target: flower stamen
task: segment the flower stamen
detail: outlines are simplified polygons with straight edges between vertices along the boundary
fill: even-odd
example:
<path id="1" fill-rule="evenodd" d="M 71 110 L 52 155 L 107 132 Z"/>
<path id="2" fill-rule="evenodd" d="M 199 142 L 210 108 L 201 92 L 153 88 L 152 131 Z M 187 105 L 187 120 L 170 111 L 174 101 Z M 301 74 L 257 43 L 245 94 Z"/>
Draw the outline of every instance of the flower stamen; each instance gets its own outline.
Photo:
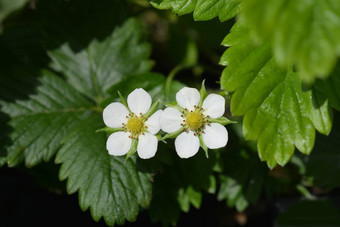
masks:
<path id="1" fill-rule="evenodd" d="M 139 135 L 144 135 L 144 133 L 148 127 L 144 124 L 147 119 L 140 113 L 139 116 L 134 114 L 135 113 L 132 113 L 125 117 L 128 119 L 127 122 L 128 123 L 123 123 L 123 131 L 126 132 L 130 132 L 131 134 L 132 135 L 128 137 L 131 138 L 138 140 Z"/>

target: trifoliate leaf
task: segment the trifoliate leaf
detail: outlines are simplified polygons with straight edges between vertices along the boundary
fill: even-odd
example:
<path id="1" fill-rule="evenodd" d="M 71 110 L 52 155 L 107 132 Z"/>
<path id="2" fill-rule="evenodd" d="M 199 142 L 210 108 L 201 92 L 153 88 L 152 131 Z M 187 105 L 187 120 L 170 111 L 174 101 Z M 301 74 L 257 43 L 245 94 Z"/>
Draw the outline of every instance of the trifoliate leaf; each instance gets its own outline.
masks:
<path id="1" fill-rule="evenodd" d="M 151 67 L 151 63 L 148 59 L 150 52 L 150 48 L 149 44 L 141 42 L 142 36 L 142 29 L 136 20 L 130 18 L 121 28 L 116 28 L 112 34 L 102 41 L 93 40 L 88 47 L 80 51 L 74 51 L 67 43 L 59 48 L 48 52 L 53 61 L 52 67 L 57 71 L 62 72 L 68 80 L 77 90 L 99 103 L 108 95 L 105 92 L 109 87 L 130 75 L 147 72 Z"/>
<path id="2" fill-rule="evenodd" d="M 60 66 L 60 72 L 66 77 L 66 81 L 47 70 L 35 75 L 32 86 L 29 78 L 22 79 L 25 75 L 17 75 L 20 79 L 16 80 L 1 76 L 0 86 L 6 90 L 0 90 L 0 97 L 7 101 L 0 101 L 1 109 L 5 116 L 0 115 L 0 125 L 7 121 L 5 129 L 10 132 L 8 141 L 6 137 L 3 143 L 3 132 L 0 133 L 0 165 L 6 162 L 13 167 L 24 161 L 27 166 L 32 166 L 44 160 L 50 160 L 57 151 L 56 162 L 61 163 L 60 178 L 64 179 L 68 178 L 67 189 L 70 194 L 79 191 L 79 200 L 81 208 L 85 210 L 89 208 L 94 219 L 99 220 L 102 216 L 108 225 L 121 224 L 126 220 L 132 221 L 136 219 L 140 206 L 145 207 L 150 203 L 151 193 L 150 174 L 138 172 L 136 166 L 136 158 L 132 157 L 124 163 L 124 158 L 111 156 L 106 149 L 107 133 L 96 133 L 96 130 L 104 127 L 102 116 L 102 109 L 99 104 L 99 93 L 104 95 L 101 97 L 109 96 L 105 91 L 107 87 L 128 77 L 130 72 L 143 72 L 150 67 L 149 61 L 145 59 L 149 52 L 149 47 L 146 43 L 140 44 L 140 29 L 135 20 L 129 20 L 120 28 L 114 30 L 113 36 L 102 42 L 93 41 L 87 50 L 78 49 L 76 54 L 70 49 L 64 53 L 65 45 L 53 51 L 52 58 L 55 64 Z M 77 53 L 82 56 L 91 52 L 96 59 L 78 58 Z M 89 73 L 88 69 L 100 70 Z M 17 95 L 11 99 L 13 93 Z"/>
<path id="3" fill-rule="evenodd" d="M 102 119 L 101 114 L 93 114 L 74 127 L 72 132 L 63 140 L 63 145 L 57 155 L 56 160 L 57 163 L 62 163 L 60 171 L 60 180 L 68 178 L 67 185 L 67 189 L 68 193 L 73 193 L 79 190 L 79 203 L 82 210 L 86 210 L 90 208 L 93 219 L 97 221 L 102 217 L 108 225 L 123 224 L 125 219 L 131 222 L 135 220 L 139 210 L 138 204 L 144 207 L 148 206 L 151 198 L 151 192 L 150 175 L 138 172 L 136 168 L 136 160 L 134 155 L 125 161 L 125 157 L 120 157 L 110 156 L 105 148 L 107 137 L 101 133 L 95 133 L 96 128 L 101 127 L 102 123 Z"/>
<path id="4" fill-rule="evenodd" d="M 1 0 L 0 3 L 0 24 L 7 16 L 16 11 L 22 8 L 28 1 L 29 0 Z"/>
<path id="5" fill-rule="evenodd" d="M 268 0 L 250 0 L 245 2 L 241 16 L 241 21 L 248 26 L 258 42 L 263 43 L 268 42 L 269 37 L 271 40 L 271 45 L 275 60 L 281 66 L 285 66 L 294 64 L 305 82 L 309 82 L 313 81 L 315 77 L 324 78 L 328 76 L 332 70 L 340 53 L 340 1 L 334 0 L 313 1 L 309 0 L 278 0 L 274 1 Z"/>
<path id="6" fill-rule="evenodd" d="M 315 136 L 315 129 L 324 134 L 328 134 L 331 128 L 331 119 L 327 100 L 320 102 L 320 94 L 314 90 L 302 91 L 300 78 L 298 74 L 291 69 L 286 70 L 278 67 L 271 55 L 269 44 L 266 43 L 260 46 L 255 46 L 249 38 L 249 33 L 248 29 L 237 23 L 233 28 L 231 33 L 224 39 L 223 44 L 232 46 L 222 55 L 221 63 L 229 66 L 222 72 L 221 87 L 229 92 L 234 92 L 231 101 L 231 110 L 233 114 L 239 116 L 244 115 L 243 132 L 246 138 L 252 140 L 258 140 L 257 146 L 261 160 L 267 161 L 269 167 L 274 167 L 277 163 L 281 165 L 285 165 L 293 154 L 296 146 L 303 154 L 309 154 L 313 148 Z"/>
<path id="7" fill-rule="evenodd" d="M 155 7 L 159 9 L 172 9 L 175 14 L 182 15 L 187 14 L 193 12 L 194 20 L 200 21 L 209 20 L 214 18 L 218 16 L 221 21 L 225 21 L 235 16 L 239 11 L 242 0 L 183 0 L 150 0 L 151 4 Z"/>
<path id="8" fill-rule="evenodd" d="M 140 173 L 136 170 L 135 161 L 132 157 L 124 163 L 124 158 L 110 156 L 105 148 L 107 136 L 103 133 L 96 133 L 97 128 L 103 128 L 102 113 L 72 87 L 61 79 L 45 70 L 42 77 L 38 79 L 40 84 L 36 89 L 36 94 L 30 96 L 28 100 L 11 103 L 2 102 L 2 111 L 11 117 L 8 125 L 13 129 L 9 136 L 12 142 L 6 149 L 7 160 L 9 165 L 18 165 L 24 160 L 27 166 L 35 165 L 43 160 L 47 161 L 60 149 L 57 155 L 56 162 L 62 164 L 60 175 L 61 180 L 68 178 L 67 190 L 70 194 L 79 190 L 79 204 L 84 211 L 90 207 L 94 220 L 98 220 L 103 216 L 108 225 L 112 225 L 116 222 L 122 224 L 125 220 L 134 221 L 138 213 L 139 205 L 146 207 L 150 201 L 151 187 L 149 180 L 150 175 Z"/>

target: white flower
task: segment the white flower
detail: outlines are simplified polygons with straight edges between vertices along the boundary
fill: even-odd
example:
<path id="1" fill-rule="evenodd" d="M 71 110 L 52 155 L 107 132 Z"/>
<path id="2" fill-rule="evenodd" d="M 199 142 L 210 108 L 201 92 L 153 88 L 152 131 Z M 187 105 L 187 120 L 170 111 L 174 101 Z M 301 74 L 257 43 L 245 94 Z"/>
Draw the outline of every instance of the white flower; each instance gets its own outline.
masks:
<path id="1" fill-rule="evenodd" d="M 183 133 L 179 134 L 175 141 L 175 146 L 177 154 L 182 158 L 188 158 L 193 156 L 198 152 L 200 145 L 200 138 L 202 139 L 207 148 L 212 149 L 220 148 L 226 146 L 228 139 L 228 133 L 225 127 L 218 123 L 214 123 L 214 120 L 223 116 L 225 109 L 225 100 L 222 96 L 215 94 L 208 95 L 202 103 L 199 91 L 197 89 L 185 87 L 180 90 L 176 95 L 176 99 L 179 106 L 183 108 L 182 112 L 175 108 L 171 107 L 166 108 L 161 115 L 160 120 L 160 125 L 162 130 L 168 133 L 173 133 L 183 129 Z"/>
<path id="2" fill-rule="evenodd" d="M 158 110 L 147 119 L 145 115 L 149 110 L 151 106 L 152 100 L 149 94 L 143 89 L 139 88 L 130 93 L 127 98 L 128 109 L 121 102 L 113 102 L 106 107 L 103 112 L 103 118 L 105 125 L 111 128 L 120 129 L 122 130 L 109 135 L 107 142 L 106 147 L 110 155 L 121 156 L 128 153 L 133 143 L 138 142 L 137 147 L 137 152 L 140 158 L 147 159 L 153 157 L 157 150 L 158 144 L 158 140 L 155 135 L 160 129 L 159 120 L 162 110 Z"/>

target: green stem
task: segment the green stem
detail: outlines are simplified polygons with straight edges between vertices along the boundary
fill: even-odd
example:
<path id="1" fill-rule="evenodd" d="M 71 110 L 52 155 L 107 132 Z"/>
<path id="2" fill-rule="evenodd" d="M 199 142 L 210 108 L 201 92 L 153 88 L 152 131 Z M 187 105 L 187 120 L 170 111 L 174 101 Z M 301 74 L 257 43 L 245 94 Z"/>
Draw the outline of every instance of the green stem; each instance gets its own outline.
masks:
<path id="1" fill-rule="evenodd" d="M 178 65 L 172 69 L 170 73 L 168 75 L 166 80 L 165 89 L 165 93 L 167 98 L 169 98 L 170 92 L 170 88 L 172 81 L 179 71 L 183 70 L 183 69 L 192 67 L 195 65 L 181 64 L 179 65 Z"/>

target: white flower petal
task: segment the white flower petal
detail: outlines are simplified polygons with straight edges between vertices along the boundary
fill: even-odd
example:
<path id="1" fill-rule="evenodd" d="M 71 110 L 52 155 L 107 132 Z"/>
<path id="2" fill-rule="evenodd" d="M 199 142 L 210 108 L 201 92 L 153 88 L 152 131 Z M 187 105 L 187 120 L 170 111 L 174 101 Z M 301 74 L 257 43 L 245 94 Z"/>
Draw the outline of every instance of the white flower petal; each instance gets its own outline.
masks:
<path id="1" fill-rule="evenodd" d="M 176 93 L 176 98 L 178 105 L 189 110 L 194 110 L 194 106 L 199 104 L 200 99 L 200 95 L 198 90 L 194 88 L 183 87 L 180 91 Z"/>
<path id="2" fill-rule="evenodd" d="M 158 144 L 158 139 L 153 135 L 149 133 L 145 133 L 145 135 L 140 135 L 139 138 L 137 148 L 137 152 L 140 158 L 144 159 L 148 159 L 155 156 L 157 150 Z"/>
<path id="3" fill-rule="evenodd" d="M 161 113 L 160 122 L 160 126 L 163 131 L 168 133 L 172 133 L 177 131 L 178 130 L 182 127 L 181 124 L 183 122 L 183 118 L 181 117 L 182 113 L 178 110 L 174 108 L 170 107 L 168 107 Z"/>
<path id="4" fill-rule="evenodd" d="M 109 104 L 103 111 L 103 119 L 106 126 L 113 128 L 119 128 L 123 126 L 122 123 L 126 123 L 127 121 L 126 116 L 129 115 L 129 112 L 126 107 L 122 104 L 118 102 L 116 102 Z"/>
<path id="5" fill-rule="evenodd" d="M 132 139 L 130 138 L 129 137 L 130 133 L 124 132 L 117 132 L 112 134 L 108 137 L 108 139 L 106 145 L 106 149 L 107 149 L 110 155 L 119 156 L 121 156 L 127 154 L 130 149 L 132 143 Z"/>
<path id="6" fill-rule="evenodd" d="M 139 113 L 145 114 L 149 109 L 151 105 L 152 101 L 151 97 L 144 89 L 140 88 L 138 89 L 136 89 L 128 95 L 127 100 L 128 105 L 131 111 L 137 115 L 141 114 Z"/>
<path id="7" fill-rule="evenodd" d="M 198 136 L 195 136 L 193 132 L 191 131 L 187 132 L 184 132 L 182 133 L 176 138 L 175 143 L 175 148 L 178 155 L 182 158 L 188 158 L 193 156 L 198 152 L 200 145 Z"/>
<path id="8" fill-rule="evenodd" d="M 148 128 L 146 129 L 152 134 L 157 134 L 160 129 L 160 117 L 163 111 L 162 110 L 158 110 L 148 118 L 148 119 L 145 123 L 145 124 Z"/>
<path id="9" fill-rule="evenodd" d="M 213 94 L 209 94 L 204 101 L 202 106 L 205 111 L 205 114 L 210 116 L 212 118 L 217 118 L 222 117 L 225 111 L 225 99 L 221 95 Z"/>
<path id="10" fill-rule="evenodd" d="M 216 123 L 211 123 L 211 126 L 206 125 L 205 130 L 204 128 L 205 133 L 203 135 L 203 140 L 208 148 L 211 149 L 215 149 L 220 148 L 226 146 L 226 145 L 228 141 L 228 133 L 226 128 L 220 124 Z"/>

